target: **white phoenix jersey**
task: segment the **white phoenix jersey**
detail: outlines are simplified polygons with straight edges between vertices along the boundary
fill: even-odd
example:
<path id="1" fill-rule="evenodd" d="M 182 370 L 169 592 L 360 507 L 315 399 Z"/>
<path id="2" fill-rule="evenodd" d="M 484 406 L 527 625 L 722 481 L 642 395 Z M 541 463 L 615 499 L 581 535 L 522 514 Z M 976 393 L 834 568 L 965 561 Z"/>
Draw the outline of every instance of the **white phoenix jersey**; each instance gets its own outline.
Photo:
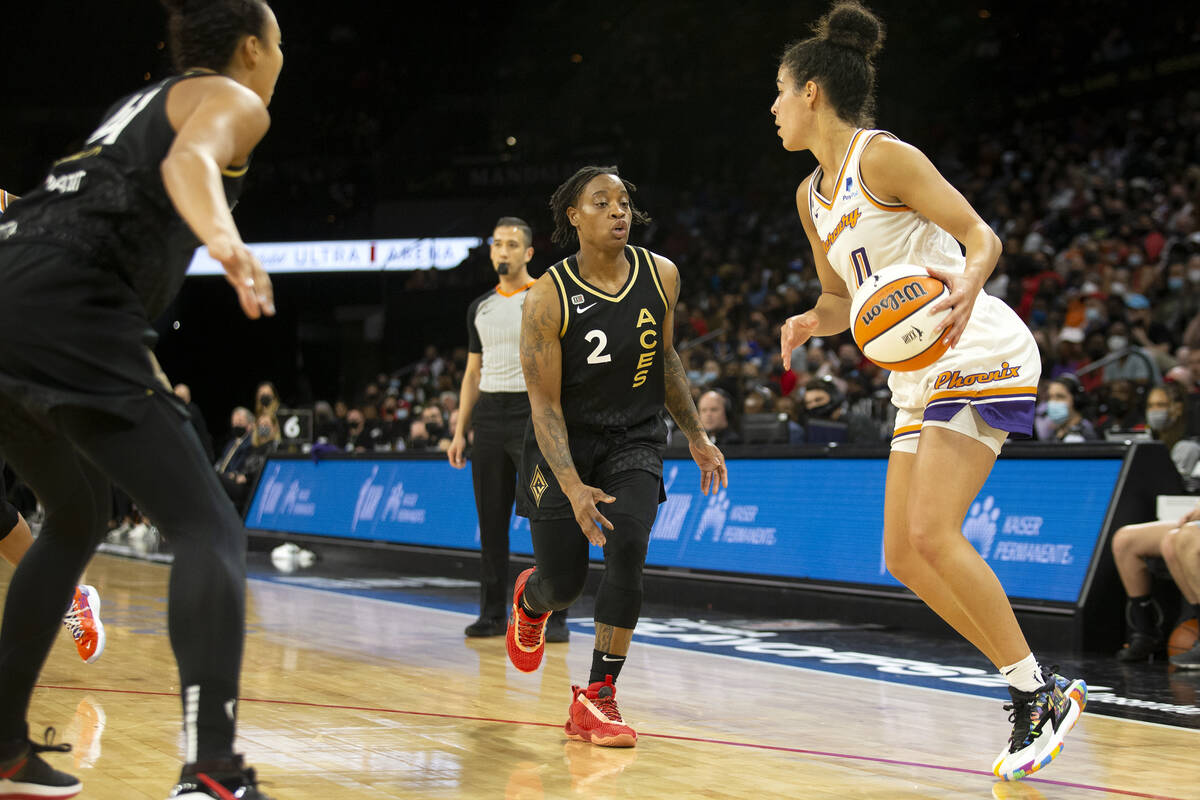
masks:
<path id="1" fill-rule="evenodd" d="M 824 175 L 819 165 L 812 176 L 808 200 L 810 214 L 829 263 L 845 282 L 852 296 L 871 273 L 894 264 L 911 264 L 944 268 L 961 271 L 965 268 L 965 260 L 958 243 L 951 235 L 922 215 L 902 203 L 887 203 L 873 195 L 862 179 L 860 168 L 861 157 L 868 143 L 878 135 L 897 138 L 885 131 L 860 129 L 854 134 L 835 182 L 833 195 L 827 199 L 820 193 L 820 188 Z"/>
<path id="2" fill-rule="evenodd" d="M 892 373 L 888 380 L 896 407 L 923 412 L 923 420 L 948 420 L 966 405 L 974 406 L 989 425 L 1019 435 L 1030 435 L 1041 364 L 1035 342 L 1021 319 L 1002 301 L 981 291 L 959 343 L 933 364 L 921 370 Z M 812 174 L 808 196 L 809 211 L 827 259 L 853 295 L 869 275 L 893 264 L 909 264 L 963 272 L 966 261 L 959 244 L 949 233 L 901 202 L 886 202 L 873 194 L 862 178 L 860 164 L 863 151 L 876 136 L 896 137 L 886 131 L 861 129 L 854 134 L 828 198 L 820 192 L 823 175 L 820 166 Z M 920 424 L 896 432 L 897 437 L 919 434 Z"/>

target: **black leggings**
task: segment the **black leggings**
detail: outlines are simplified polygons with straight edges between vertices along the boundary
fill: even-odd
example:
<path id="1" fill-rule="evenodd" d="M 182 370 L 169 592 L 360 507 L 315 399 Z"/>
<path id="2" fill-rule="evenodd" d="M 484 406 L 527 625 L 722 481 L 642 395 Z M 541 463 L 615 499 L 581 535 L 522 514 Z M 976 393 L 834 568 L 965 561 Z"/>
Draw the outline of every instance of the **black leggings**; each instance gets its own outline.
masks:
<path id="1" fill-rule="evenodd" d="M 509 583 L 509 532 L 516 489 L 517 466 L 520 462 L 525 427 L 529 414 L 528 400 L 524 393 L 481 393 L 474 410 L 473 427 L 474 434 L 471 461 L 472 477 L 480 531 L 481 557 L 481 576 L 480 617 L 500 620 L 506 616 L 511 598 Z"/>
<path id="2" fill-rule="evenodd" d="M 657 513 L 661 484 L 660 477 L 642 470 L 630 470 L 596 483 L 616 499 L 612 504 L 598 504 L 599 511 L 614 525 L 614 530 L 604 532 L 607 540 L 603 549 L 605 566 L 595 601 L 594 618 L 597 623 L 628 629 L 635 628 L 640 611 L 643 594 L 643 573 L 650 532 Z M 568 607 L 583 591 L 588 569 L 588 541 L 573 519 L 530 520 L 537 570 L 526 584 L 524 600 L 531 611 L 539 613 Z"/>
<path id="3" fill-rule="evenodd" d="M 46 512 L 42 531 L 12 576 L 0 631 L 0 749 L 27 738 L 26 714 L 34 684 L 57 634 L 77 581 L 104 535 L 111 504 L 110 479 L 127 492 L 170 542 L 175 558 L 170 572 L 168 624 L 185 700 L 185 727 L 188 760 L 228 757 L 232 752 L 234 721 L 224 705 L 237 696 L 244 633 L 245 529 L 207 460 L 193 428 L 159 395 L 147 397 L 144 417 L 135 424 L 92 409 L 60 407 L 47 418 L 35 416 L 0 394 L 0 451 L 38 496 Z"/>

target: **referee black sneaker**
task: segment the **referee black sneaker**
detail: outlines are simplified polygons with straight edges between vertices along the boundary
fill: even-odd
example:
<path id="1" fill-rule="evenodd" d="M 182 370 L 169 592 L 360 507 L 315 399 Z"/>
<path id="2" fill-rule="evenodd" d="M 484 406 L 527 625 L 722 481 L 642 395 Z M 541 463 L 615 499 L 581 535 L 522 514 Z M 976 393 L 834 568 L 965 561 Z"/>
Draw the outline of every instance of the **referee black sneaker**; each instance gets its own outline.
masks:
<path id="1" fill-rule="evenodd" d="M 18 755 L 0 762 L 0 798 L 48 798 L 54 800 L 73 797 L 81 791 L 83 785 L 76 778 L 53 768 L 39 756 L 45 752 L 70 752 L 70 744 L 52 744 L 55 733 L 54 728 L 48 728 L 44 734 L 45 744 L 40 745 L 30 741 L 26 749 Z"/>
<path id="2" fill-rule="evenodd" d="M 168 796 L 168 800 L 265 800 L 272 799 L 258 790 L 255 769 L 245 766 L 241 755 L 236 755 L 231 758 L 196 762 L 184 766 L 179 781 Z"/>
<path id="3" fill-rule="evenodd" d="M 506 633 L 507 627 L 507 621 L 506 617 L 492 618 L 481 616 L 476 620 L 464 629 L 465 636 L 470 637 L 485 637 L 502 636 Z"/>
<path id="4" fill-rule="evenodd" d="M 570 637 L 566 619 L 567 610 L 553 612 L 547 623 L 545 630 L 545 641 L 549 643 L 561 643 L 568 642 Z"/>

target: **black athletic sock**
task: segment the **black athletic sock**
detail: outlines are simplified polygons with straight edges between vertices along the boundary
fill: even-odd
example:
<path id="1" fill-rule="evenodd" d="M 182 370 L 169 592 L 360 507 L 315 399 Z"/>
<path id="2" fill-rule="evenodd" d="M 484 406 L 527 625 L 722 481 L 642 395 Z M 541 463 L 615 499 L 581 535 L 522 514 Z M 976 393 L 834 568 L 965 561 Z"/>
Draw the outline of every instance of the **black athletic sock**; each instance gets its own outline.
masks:
<path id="1" fill-rule="evenodd" d="M 530 608 L 529 604 L 526 600 L 526 596 L 523 592 L 519 603 L 520 607 L 529 617 L 536 618 L 544 616 L 547 612 L 545 611 L 536 611 Z"/>
<path id="2" fill-rule="evenodd" d="M 625 661 L 626 657 L 603 652 L 599 650 L 593 650 L 593 657 L 591 671 L 589 677 L 589 683 L 605 682 L 606 676 L 610 676 L 615 684 Z"/>
<path id="3" fill-rule="evenodd" d="M 214 681 L 202 685 L 186 686 L 181 696 L 184 708 L 185 734 L 188 738 L 189 749 L 195 746 L 196 760 L 202 761 L 223 759 L 232 757 L 236 718 L 236 686 Z"/>
<path id="4" fill-rule="evenodd" d="M 1150 595 L 1135 597 L 1130 597 L 1126 606 L 1126 620 L 1131 630 L 1140 633 L 1152 636 L 1160 636 L 1163 623 L 1163 612 L 1155 599 Z"/>

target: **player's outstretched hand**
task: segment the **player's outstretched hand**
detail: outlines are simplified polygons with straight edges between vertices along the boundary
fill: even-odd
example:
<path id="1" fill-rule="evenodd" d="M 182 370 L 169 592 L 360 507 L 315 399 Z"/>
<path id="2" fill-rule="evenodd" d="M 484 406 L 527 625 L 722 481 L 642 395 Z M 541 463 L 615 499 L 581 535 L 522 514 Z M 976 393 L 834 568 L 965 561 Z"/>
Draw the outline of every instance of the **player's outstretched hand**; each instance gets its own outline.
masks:
<path id="1" fill-rule="evenodd" d="M 701 471 L 701 489 L 703 494 L 708 495 L 711 489 L 714 494 L 717 490 L 719 484 L 721 488 L 727 488 L 728 484 L 727 470 L 724 457 L 719 448 L 705 437 L 704 441 L 698 442 L 689 441 L 689 447 L 692 456 Z"/>
<path id="2" fill-rule="evenodd" d="M 599 512 L 596 504 L 600 502 L 607 503 L 615 502 L 615 498 L 598 488 L 582 484 L 569 498 L 577 521 L 584 535 L 590 543 L 602 548 L 607 541 L 602 529 L 613 530 L 613 524 Z"/>
<path id="3" fill-rule="evenodd" d="M 228 238 L 219 238 L 208 243 L 209 255 L 224 266 L 227 279 L 234 288 L 243 311 L 249 319 L 258 319 L 261 315 L 272 316 L 276 313 L 273 300 L 273 288 L 270 278 L 253 252 L 241 241 Z"/>
<path id="4" fill-rule="evenodd" d="M 781 354 L 785 371 L 791 369 L 791 355 L 794 350 L 807 342 L 813 335 L 819 322 L 817 315 L 812 310 L 789 318 L 781 325 Z"/>
<path id="5" fill-rule="evenodd" d="M 949 296 L 931 308 L 931 313 L 937 313 L 946 309 L 950 310 L 940 321 L 939 335 L 952 348 L 956 346 L 970 318 L 975 301 L 982 287 L 964 273 L 958 273 L 939 268 L 927 267 L 929 274 L 947 284 L 950 290 Z"/>

